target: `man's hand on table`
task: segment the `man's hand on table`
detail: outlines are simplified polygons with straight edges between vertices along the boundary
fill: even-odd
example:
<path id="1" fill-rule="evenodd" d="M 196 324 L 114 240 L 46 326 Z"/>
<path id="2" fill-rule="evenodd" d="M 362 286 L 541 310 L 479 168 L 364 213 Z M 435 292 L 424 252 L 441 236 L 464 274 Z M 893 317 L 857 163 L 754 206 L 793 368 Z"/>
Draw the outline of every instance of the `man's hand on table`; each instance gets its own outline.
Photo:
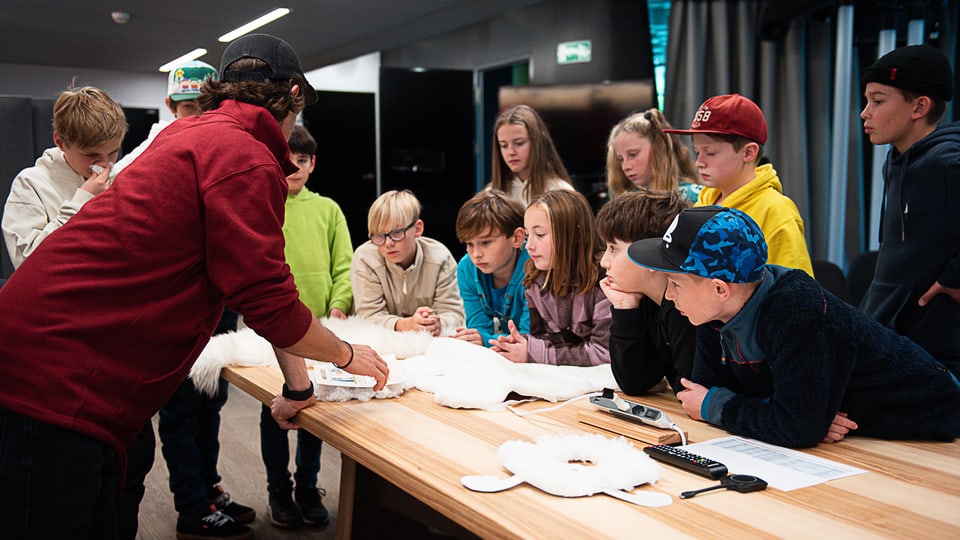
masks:
<path id="1" fill-rule="evenodd" d="M 376 380 L 374 391 L 382 390 L 388 380 L 389 368 L 387 364 L 374 349 L 366 345 L 356 344 L 351 344 L 352 352 L 352 357 L 342 369 L 355 375 L 369 376 Z M 297 425 L 289 420 L 301 410 L 316 402 L 314 396 L 302 401 L 291 400 L 279 395 L 274 398 L 271 407 L 272 415 L 283 429 L 300 429 Z"/>
<path id="2" fill-rule="evenodd" d="M 271 413 L 282 429 L 295 430 L 300 426 L 288 420 L 294 416 L 302 409 L 311 405 L 317 400 L 312 396 L 304 401 L 297 401 L 288 399 L 278 394 L 273 400 L 271 407 Z"/>

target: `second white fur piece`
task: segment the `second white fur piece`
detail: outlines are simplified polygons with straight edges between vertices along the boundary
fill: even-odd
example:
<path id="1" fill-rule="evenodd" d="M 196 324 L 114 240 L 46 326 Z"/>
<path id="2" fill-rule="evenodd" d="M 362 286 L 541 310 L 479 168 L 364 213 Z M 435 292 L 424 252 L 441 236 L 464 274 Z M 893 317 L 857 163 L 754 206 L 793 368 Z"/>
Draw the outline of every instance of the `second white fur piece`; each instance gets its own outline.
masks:
<path id="1" fill-rule="evenodd" d="M 423 355 L 410 358 L 402 362 L 405 379 L 421 390 L 433 393 L 435 402 L 448 407 L 498 410 L 505 407 L 504 402 L 511 392 L 553 402 L 569 399 L 606 388 L 618 388 L 609 364 L 588 367 L 543 365 L 530 363 L 516 364 L 490 349 L 451 338 L 435 338 Z"/>

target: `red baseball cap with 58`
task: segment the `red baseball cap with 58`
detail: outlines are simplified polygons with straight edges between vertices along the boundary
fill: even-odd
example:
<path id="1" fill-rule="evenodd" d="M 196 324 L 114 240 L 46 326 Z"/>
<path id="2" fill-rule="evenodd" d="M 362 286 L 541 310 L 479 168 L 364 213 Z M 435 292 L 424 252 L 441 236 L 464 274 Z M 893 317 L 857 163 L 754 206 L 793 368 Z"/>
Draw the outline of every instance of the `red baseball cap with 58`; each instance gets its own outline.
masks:
<path id="1" fill-rule="evenodd" d="M 664 129 L 664 133 L 687 134 L 693 134 L 697 133 L 710 134 L 737 135 L 761 144 L 765 144 L 768 134 L 766 121 L 760 108 L 751 100 L 738 94 L 726 94 L 712 97 L 703 102 L 697 111 L 692 122 L 689 130 L 671 129 Z"/>

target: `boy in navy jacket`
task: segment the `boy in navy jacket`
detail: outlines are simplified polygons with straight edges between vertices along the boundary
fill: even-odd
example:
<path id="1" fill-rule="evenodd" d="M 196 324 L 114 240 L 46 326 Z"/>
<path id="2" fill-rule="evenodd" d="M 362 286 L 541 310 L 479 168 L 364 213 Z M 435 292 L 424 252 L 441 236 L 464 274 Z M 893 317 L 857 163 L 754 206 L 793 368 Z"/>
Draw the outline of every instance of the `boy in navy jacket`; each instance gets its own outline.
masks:
<path id="1" fill-rule="evenodd" d="M 668 273 L 667 297 L 698 328 L 697 347 L 692 380 L 680 379 L 685 389 L 677 395 L 689 415 L 745 436 L 788 447 L 810 447 L 822 442 L 838 441 L 851 432 L 876 438 L 952 440 L 960 434 L 960 383 L 947 369 L 916 344 L 886 328 L 829 293 L 803 272 L 766 264 L 767 248 L 761 230 L 749 216 L 739 210 L 712 206 L 683 210 L 661 239 L 642 240 L 630 245 L 629 257 L 642 266 Z"/>

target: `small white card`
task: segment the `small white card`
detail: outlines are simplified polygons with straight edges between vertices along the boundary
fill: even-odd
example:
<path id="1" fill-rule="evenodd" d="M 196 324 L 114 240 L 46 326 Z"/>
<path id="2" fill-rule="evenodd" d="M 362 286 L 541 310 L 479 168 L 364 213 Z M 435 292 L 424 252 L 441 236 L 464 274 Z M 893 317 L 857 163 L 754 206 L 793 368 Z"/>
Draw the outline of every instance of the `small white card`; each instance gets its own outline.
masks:
<path id="1" fill-rule="evenodd" d="M 312 366 L 312 378 L 315 385 L 338 386 L 352 388 L 373 388 L 376 384 L 376 380 L 372 377 L 352 374 L 341 369 L 328 362 L 318 362 Z M 389 386 L 403 381 L 394 376 L 394 371 L 391 370 L 387 383 Z M 381 358 L 390 363 L 396 360 L 393 354 L 388 353 L 386 354 L 381 354 Z"/>

